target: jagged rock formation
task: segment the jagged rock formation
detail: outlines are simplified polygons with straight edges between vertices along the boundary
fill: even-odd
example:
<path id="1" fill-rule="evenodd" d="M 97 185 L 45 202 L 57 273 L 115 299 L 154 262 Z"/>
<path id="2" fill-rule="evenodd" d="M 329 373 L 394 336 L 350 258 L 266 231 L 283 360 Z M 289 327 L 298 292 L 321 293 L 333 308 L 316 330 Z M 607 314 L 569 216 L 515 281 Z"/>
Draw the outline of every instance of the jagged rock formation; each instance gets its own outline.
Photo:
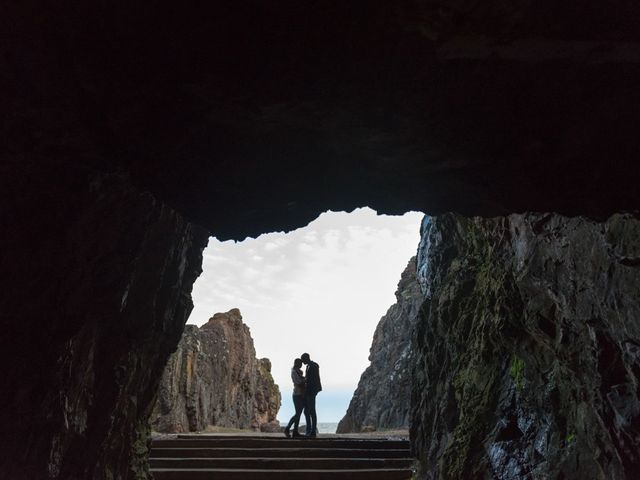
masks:
<path id="1" fill-rule="evenodd" d="M 528 214 L 490 219 L 469 219 L 449 214 L 425 220 L 418 258 L 419 279 L 427 296 L 416 331 L 411 435 L 414 449 L 419 455 L 425 479 L 474 479 L 495 478 L 510 480 L 529 478 L 570 479 L 635 479 L 640 468 L 640 322 L 640 220 L 630 215 L 614 215 L 602 223 L 579 217 L 569 218 L 551 214 Z"/>
<path id="2" fill-rule="evenodd" d="M 153 429 L 162 432 L 202 431 L 211 425 L 224 427 L 248 429 L 268 428 L 268 424 L 277 423 L 276 418 L 280 405 L 280 392 L 271 375 L 271 363 L 267 358 L 257 359 L 249 329 L 242 321 L 239 309 L 233 309 L 226 313 L 216 313 L 204 326 L 187 325 L 177 350 L 171 357 L 164 371 L 155 410 L 151 420 Z"/>
<path id="3" fill-rule="evenodd" d="M 254 407 L 256 414 L 256 421 L 251 425 L 258 425 L 261 431 L 268 432 L 280 432 L 281 428 L 277 417 L 281 404 L 281 394 L 278 386 L 275 382 L 271 373 L 272 366 L 271 361 L 267 358 L 258 359 L 257 370 L 257 378 L 254 402 Z"/>
<path id="4" fill-rule="evenodd" d="M 411 378 L 410 373 L 413 357 L 411 346 L 411 338 L 420 307 L 424 298 L 416 278 L 416 258 L 412 257 L 403 273 L 395 293 L 397 301 L 380 320 L 375 331 L 369 357 L 371 364 L 362 375 L 344 418 L 340 422 L 337 428 L 337 433 L 344 433 L 393 428 L 408 427 L 411 390 Z"/>

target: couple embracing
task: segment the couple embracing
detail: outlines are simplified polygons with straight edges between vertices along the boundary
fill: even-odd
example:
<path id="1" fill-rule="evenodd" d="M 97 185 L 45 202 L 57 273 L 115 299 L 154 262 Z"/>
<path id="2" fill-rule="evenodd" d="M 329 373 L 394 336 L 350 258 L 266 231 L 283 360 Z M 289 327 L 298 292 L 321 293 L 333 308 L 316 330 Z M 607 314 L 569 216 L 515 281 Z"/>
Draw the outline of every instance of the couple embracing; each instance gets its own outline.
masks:
<path id="1" fill-rule="evenodd" d="M 291 376 L 293 383 L 293 401 L 295 409 L 295 414 L 290 420 L 284 431 L 286 438 L 292 437 L 295 438 L 300 436 L 298 432 L 299 422 L 301 414 L 304 411 L 306 422 L 306 433 L 305 437 L 310 438 L 316 437 L 317 431 L 316 398 L 317 394 L 322 390 L 319 372 L 319 365 L 311 360 L 308 353 L 303 353 L 300 358 L 295 358 L 293 366 L 291 370 Z M 306 365 L 306 371 L 304 375 L 301 369 L 303 363 Z M 293 425 L 293 431 L 290 430 Z"/>

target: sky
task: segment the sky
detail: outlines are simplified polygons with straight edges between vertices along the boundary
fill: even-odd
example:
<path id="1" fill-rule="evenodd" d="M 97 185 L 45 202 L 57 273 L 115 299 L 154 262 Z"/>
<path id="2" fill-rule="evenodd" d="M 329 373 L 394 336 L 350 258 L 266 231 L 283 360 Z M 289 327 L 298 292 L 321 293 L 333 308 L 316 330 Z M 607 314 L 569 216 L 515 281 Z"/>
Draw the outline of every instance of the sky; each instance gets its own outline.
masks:
<path id="1" fill-rule="evenodd" d="M 250 238 L 240 242 L 229 241 L 221 242 L 212 237 L 204 252 L 203 273 L 195 283 L 193 293 L 194 309 L 187 323 L 202 325 L 215 313 L 239 307 L 245 324 L 249 326 L 258 358 L 266 357 L 272 360 L 272 374 L 282 393 L 282 406 L 277 419 L 286 422 L 293 412 L 290 370 L 294 359 L 306 351 L 319 364 L 323 390 L 317 397 L 318 422 L 338 422 L 345 413 L 361 374 L 369 364 L 368 355 L 376 324 L 395 301 L 394 293 L 402 272 L 418 248 L 420 223 L 424 214 L 412 211 L 402 216 L 377 215 L 371 208 L 361 208 L 350 212 L 325 212 L 307 226 L 288 233 L 281 232 L 264 234 L 255 239 Z"/>

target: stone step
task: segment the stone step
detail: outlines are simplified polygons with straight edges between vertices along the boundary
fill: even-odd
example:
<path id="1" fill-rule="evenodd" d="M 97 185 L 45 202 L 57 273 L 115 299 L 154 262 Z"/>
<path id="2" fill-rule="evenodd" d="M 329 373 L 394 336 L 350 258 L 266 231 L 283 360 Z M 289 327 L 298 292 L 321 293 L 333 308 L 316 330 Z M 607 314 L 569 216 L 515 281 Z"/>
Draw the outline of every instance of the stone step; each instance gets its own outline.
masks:
<path id="1" fill-rule="evenodd" d="M 298 470 L 302 469 L 309 470 L 321 469 L 328 470 L 369 469 L 397 469 L 410 468 L 413 462 L 410 458 L 399 459 L 363 458 L 297 458 L 293 457 L 275 458 L 237 457 L 235 458 L 151 458 L 150 463 L 152 469 L 239 469 L 269 469 L 276 470 L 293 469 Z"/>
<path id="2" fill-rule="evenodd" d="M 412 474 L 409 442 L 400 440 L 345 438 L 336 437 L 298 440 L 275 437 L 221 436 L 208 436 L 201 435 L 167 439 L 153 440 L 150 455 L 151 471 L 156 480 L 363 480 L 409 480 Z"/>
<path id="3" fill-rule="evenodd" d="M 160 468 L 151 470 L 154 480 L 409 480 L 412 475 L 412 469 L 359 469 L 349 470 L 287 469 L 188 469 L 165 469 Z"/>
<path id="4" fill-rule="evenodd" d="M 224 439 L 229 440 L 245 440 L 249 439 L 260 440 L 271 440 L 275 441 L 298 440 L 325 441 L 337 441 L 352 442 L 356 441 L 367 442 L 398 442 L 409 443 L 408 438 L 392 438 L 382 437 L 378 438 L 374 437 L 366 438 L 356 436 L 350 437 L 333 434 L 320 434 L 313 438 L 308 439 L 303 435 L 295 439 L 285 437 L 284 434 L 267 434 L 245 435 L 223 434 L 177 434 L 173 439 L 186 440 L 213 439 L 220 440 Z"/>
<path id="5" fill-rule="evenodd" d="M 206 438 L 202 436 L 193 438 L 189 437 L 172 439 L 157 439 L 152 442 L 152 448 L 165 448 L 174 447 L 187 448 L 222 447 L 231 448 L 235 447 L 242 448 L 340 448 L 365 449 L 409 449 L 409 442 L 404 440 L 385 440 L 320 438 L 312 439 L 294 439 L 267 437 L 250 437 L 240 438 L 210 437 Z"/>
<path id="6" fill-rule="evenodd" d="M 243 440 L 249 439 L 270 440 L 274 440 L 278 441 L 291 439 L 284 436 L 284 434 L 254 434 L 250 435 L 242 434 L 231 434 L 184 433 L 177 434 L 172 438 L 181 439 L 220 439 Z M 314 440 L 322 441 L 335 440 L 353 442 L 353 441 L 374 442 L 409 442 L 408 438 L 404 438 L 372 437 L 364 438 L 361 436 L 354 436 L 352 437 L 334 434 L 319 434 L 318 436 L 308 440 Z M 297 440 L 307 440 L 303 435 Z"/>
<path id="7" fill-rule="evenodd" d="M 153 446 L 150 453 L 150 458 L 238 458 L 247 457 L 280 458 L 294 457 L 301 458 L 406 458 L 410 457 L 409 449 L 368 449 L 346 448 L 272 448 L 179 448 L 175 447 L 167 448 L 160 448 Z"/>

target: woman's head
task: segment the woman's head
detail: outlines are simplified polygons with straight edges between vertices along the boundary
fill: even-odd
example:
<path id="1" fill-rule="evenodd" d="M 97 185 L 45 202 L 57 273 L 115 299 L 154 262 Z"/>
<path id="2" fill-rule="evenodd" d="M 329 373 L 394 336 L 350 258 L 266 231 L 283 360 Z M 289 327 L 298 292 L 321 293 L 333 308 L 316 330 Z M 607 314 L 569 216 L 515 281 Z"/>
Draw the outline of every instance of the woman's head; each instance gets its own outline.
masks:
<path id="1" fill-rule="evenodd" d="M 301 368 L 303 363 L 301 359 L 300 358 L 296 358 L 294 361 L 294 368 L 299 369 Z"/>

